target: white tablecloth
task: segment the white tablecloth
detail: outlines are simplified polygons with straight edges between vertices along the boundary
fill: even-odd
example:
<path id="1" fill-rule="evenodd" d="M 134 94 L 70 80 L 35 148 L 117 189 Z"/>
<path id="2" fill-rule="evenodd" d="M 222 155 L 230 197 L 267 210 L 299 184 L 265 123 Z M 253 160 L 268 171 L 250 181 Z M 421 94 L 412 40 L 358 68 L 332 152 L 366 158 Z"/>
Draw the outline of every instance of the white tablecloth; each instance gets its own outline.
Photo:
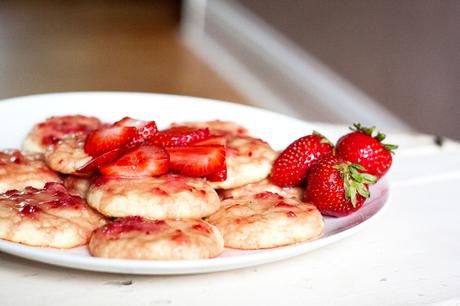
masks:
<path id="1" fill-rule="evenodd" d="M 409 135 L 392 135 L 389 141 L 402 145 L 396 155 L 394 165 L 388 176 L 391 186 L 392 199 L 390 205 L 381 217 L 363 231 L 340 242 L 291 259 L 255 267 L 224 272 L 197 275 L 177 276 L 138 276 L 88 272 L 51 266 L 26 260 L 0 253 L 0 305 L 137 305 L 373 305 L 460 305 L 460 145 L 447 140 L 442 147 L 435 145 L 431 136 Z"/>

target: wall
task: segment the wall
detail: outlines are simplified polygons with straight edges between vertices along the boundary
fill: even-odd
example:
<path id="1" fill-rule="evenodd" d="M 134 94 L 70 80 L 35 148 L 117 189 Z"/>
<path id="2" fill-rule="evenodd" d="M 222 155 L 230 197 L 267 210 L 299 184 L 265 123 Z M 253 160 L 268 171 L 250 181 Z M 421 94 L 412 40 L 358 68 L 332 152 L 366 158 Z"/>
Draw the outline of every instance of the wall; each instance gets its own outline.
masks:
<path id="1" fill-rule="evenodd" d="M 421 131 L 460 139 L 460 36 L 458 32 L 460 28 L 460 1 L 451 0 L 447 1 L 408 0 L 404 1 L 361 1 L 357 0 L 339 1 L 316 1 L 238 0 L 239 3 L 283 33 L 296 43 L 398 115 L 412 126 Z"/>

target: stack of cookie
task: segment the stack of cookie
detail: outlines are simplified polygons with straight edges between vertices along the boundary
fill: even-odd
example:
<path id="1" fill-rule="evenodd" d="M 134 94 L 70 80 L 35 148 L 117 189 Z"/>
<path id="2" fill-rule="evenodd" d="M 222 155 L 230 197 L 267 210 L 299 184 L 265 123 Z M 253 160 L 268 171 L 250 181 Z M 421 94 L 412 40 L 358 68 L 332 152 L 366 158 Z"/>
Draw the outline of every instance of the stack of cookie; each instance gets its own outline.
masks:
<path id="1" fill-rule="evenodd" d="M 126 118 L 112 125 L 105 124 L 96 118 L 77 115 L 50 118 L 36 125 L 24 141 L 23 151 L 6 151 L 0 154 L 0 211 L 0 238 L 29 245 L 62 248 L 68 248 L 88 244 L 91 255 L 110 258 L 167 260 L 211 258 L 220 255 L 224 248 L 253 249 L 270 248 L 302 242 L 319 237 L 323 229 L 323 218 L 315 206 L 302 201 L 302 190 L 298 188 L 281 188 L 271 183 L 269 176 L 277 154 L 266 142 L 251 136 L 245 128 L 234 123 L 221 121 L 173 124 L 174 136 L 166 142 L 162 131 L 158 132 L 152 121 L 144 122 Z M 186 151 L 181 145 L 171 146 L 171 140 L 178 136 L 193 140 L 194 135 L 204 135 L 197 150 L 201 153 L 206 148 L 224 147 L 224 158 L 219 166 L 208 173 L 195 154 L 184 167 Z M 120 137 L 114 137 L 113 131 L 124 134 L 133 132 L 130 142 L 120 142 Z M 88 147 L 89 138 L 98 140 L 98 147 Z M 157 148 L 153 154 L 150 148 Z M 200 134 L 195 131 L 208 131 Z"/>

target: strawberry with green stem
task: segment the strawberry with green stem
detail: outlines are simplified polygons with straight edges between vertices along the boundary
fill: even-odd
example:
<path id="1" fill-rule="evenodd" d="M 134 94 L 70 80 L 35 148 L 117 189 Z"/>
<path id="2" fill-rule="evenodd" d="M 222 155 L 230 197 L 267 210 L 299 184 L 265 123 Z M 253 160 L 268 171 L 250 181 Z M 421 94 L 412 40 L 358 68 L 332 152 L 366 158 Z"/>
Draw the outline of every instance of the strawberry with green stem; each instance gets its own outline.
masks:
<path id="1" fill-rule="evenodd" d="M 333 153 L 333 145 L 326 137 L 315 131 L 310 135 L 304 136 L 291 143 L 277 158 L 274 163 L 271 175 L 271 179 L 274 184 L 283 187 L 301 186 L 305 182 L 309 169 L 314 162 L 330 155 Z"/>
<path id="2" fill-rule="evenodd" d="M 385 134 L 378 132 L 374 137 L 375 127 L 368 128 L 361 126 L 358 122 L 349 128 L 353 131 L 343 136 L 337 141 L 336 148 L 336 155 L 341 158 L 350 162 L 362 165 L 368 173 L 376 176 L 379 178 L 383 176 L 388 170 L 392 163 L 392 155 L 397 147 L 396 145 L 385 144 L 381 142 L 385 139 Z"/>
<path id="3" fill-rule="evenodd" d="M 305 200 L 312 203 L 319 209 L 322 214 L 337 217 L 345 216 L 359 209 L 370 195 L 368 188 L 368 184 L 373 184 L 377 181 L 376 177 L 367 173 L 362 172 L 367 170 L 361 165 L 348 162 L 334 156 L 330 156 L 312 165 L 308 175 L 308 183 L 304 194 Z"/>

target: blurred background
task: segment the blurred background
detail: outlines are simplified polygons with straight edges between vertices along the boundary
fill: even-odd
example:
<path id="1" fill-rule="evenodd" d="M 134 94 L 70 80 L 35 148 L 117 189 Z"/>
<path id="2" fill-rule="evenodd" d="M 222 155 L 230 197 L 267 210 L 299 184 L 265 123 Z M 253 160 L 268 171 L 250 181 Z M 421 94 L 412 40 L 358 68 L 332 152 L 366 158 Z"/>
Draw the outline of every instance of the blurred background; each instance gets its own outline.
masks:
<path id="1" fill-rule="evenodd" d="M 2 0 L 0 4 L 0 98 L 49 92 L 76 91 L 135 91 L 168 93 L 212 98 L 259 106 L 308 120 L 350 124 L 356 120 L 394 131 L 417 131 L 460 139 L 460 1 L 396 0 L 342 1 L 208 0 L 56 1 Z"/>

